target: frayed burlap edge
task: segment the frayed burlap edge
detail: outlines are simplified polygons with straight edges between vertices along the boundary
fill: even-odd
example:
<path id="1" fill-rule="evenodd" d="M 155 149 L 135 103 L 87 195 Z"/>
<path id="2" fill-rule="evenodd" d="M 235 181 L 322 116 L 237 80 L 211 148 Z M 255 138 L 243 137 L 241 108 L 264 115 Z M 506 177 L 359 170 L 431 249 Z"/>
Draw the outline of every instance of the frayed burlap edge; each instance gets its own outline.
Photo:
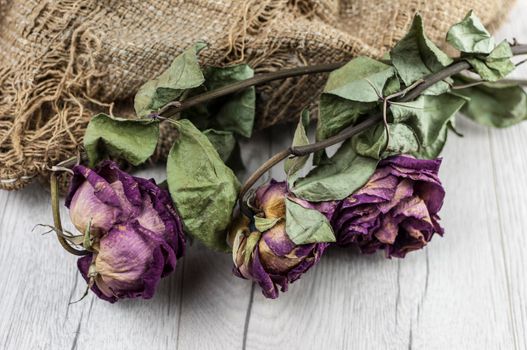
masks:
<path id="1" fill-rule="evenodd" d="M 0 72 L 0 86 L 2 90 L 2 100 L 0 104 L 0 115 L 11 118 L 11 123 L 4 122 L 0 144 L 3 149 L 0 155 L 0 187 L 6 189 L 18 189 L 30 182 L 36 175 L 46 173 L 48 165 L 58 162 L 70 156 L 81 141 L 81 137 L 92 112 L 86 106 L 94 105 L 109 106 L 89 96 L 93 94 L 90 82 L 105 73 L 97 70 L 94 58 L 100 47 L 100 36 L 93 32 L 89 20 L 72 29 L 71 24 L 74 16 L 88 17 L 93 13 L 84 1 L 74 0 L 56 1 L 55 6 L 40 9 L 38 17 L 34 18 L 34 27 L 38 27 L 51 38 L 47 47 L 41 47 L 29 58 Z"/>

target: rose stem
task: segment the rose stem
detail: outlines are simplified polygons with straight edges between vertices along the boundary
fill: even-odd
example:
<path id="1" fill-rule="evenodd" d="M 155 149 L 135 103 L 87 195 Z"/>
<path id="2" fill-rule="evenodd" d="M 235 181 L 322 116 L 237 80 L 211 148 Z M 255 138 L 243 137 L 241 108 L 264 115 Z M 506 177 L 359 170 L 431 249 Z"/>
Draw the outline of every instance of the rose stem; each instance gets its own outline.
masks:
<path id="1" fill-rule="evenodd" d="M 194 96 L 182 101 L 176 101 L 169 103 L 157 112 L 164 117 L 169 118 L 174 116 L 182 111 L 205 102 L 227 95 L 241 91 L 253 86 L 263 84 L 272 81 L 303 75 L 327 72 L 332 71 L 343 66 L 346 62 L 338 62 L 334 63 L 330 63 L 317 65 L 292 68 L 269 73 L 261 74 L 249 79 L 230 84 L 218 89 Z"/>
<path id="2" fill-rule="evenodd" d="M 50 179 L 51 200 L 53 217 L 54 227 L 57 231 L 57 237 L 60 243 L 65 250 L 74 255 L 83 256 L 89 254 L 89 252 L 85 250 L 78 250 L 72 247 L 66 240 L 62 235 L 63 231 L 60 215 L 59 204 L 59 189 L 56 172 L 52 172 Z"/>
<path id="3" fill-rule="evenodd" d="M 240 205 L 246 193 L 264 173 L 289 156 L 304 156 L 329 147 L 345 140 L 351 137 L 382 120 L 382 115 L 378 114 L 371 117 L 356 125 L 350 126 L 344 129 L 336 135 L 325 140 L 308 145 L 303 146 L 291 147 L 281 151 L 260 166 L 246 181 L 242 187 L 239 194 Z M 441 70 L 424 78 L 422 82 L 403 96 L 394 100 L 397 102 L 406 102 L 414 100 L 425 90 L 436 83 L 461 72 L 471 67 L 469 63 L 465 61 L 458 61 Z M 511 47 L 513 55 L 522 55 L 527 54 L 527 45 L 517 45 Z"/>

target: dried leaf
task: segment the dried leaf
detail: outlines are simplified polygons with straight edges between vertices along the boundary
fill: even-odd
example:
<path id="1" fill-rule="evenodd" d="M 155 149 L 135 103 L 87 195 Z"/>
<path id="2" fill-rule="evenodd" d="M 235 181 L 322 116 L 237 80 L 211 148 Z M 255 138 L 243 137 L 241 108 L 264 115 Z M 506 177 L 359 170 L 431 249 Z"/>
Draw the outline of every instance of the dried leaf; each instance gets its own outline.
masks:
<path id="1" fill-rule="evenodd" d="M 496 81 L 505 77 L 515 69 L 515 65 L 510 59 L 513 55 L 510 46 L 507 41 L 502 41 L 488 56 L 484 57 L 478 56 L 465 58 L 471 65 L 474 71 L 479 74 L 482 79 L 488 81 Z"/>
<path id="2" fill-rule="evenodd" d="M 309 140 L 306 131 L 309 125 L 309 112 L 307 110 L 303 111 L 303 112 L 297 125 L 293 139 L 292 146 L 301 146 L 309 144 Z M 305 156 L 288 158 L 284 163 L 284 169 L 288 177 L 288 181 L 293 182 L 297 177 L 298 172 L 304 167 L 310 155 Z"/>
<path id="3" fill-rule="evenodd" d="M 346 127 L 355 123 L 359 116 L 375 108 L 382 97 L 398 91 L 400 87 L 393 67 L 366 57 L 357 57 L 342 67 L 332 72 L 329 77 L 320 100 L 320 111 L 318 120 L 316 138 L 318 142 L 336 134 Z"/>
<path id="4" fill-rule="evenodd" d="M 471 10 L 462 21 L 452 26 L 447 33 L 447 41 L 455 48 L 464 53 L 472 53 L 489 54 L 494 48 L 494 39 L 481 22 L 479 18 Z"/>
<path id="5" fill-rule="evenodd" d="M 210 248 L 225 251 L 229 249 L 226 242 L 225 230 L 230 222 L 232 211 L 236 203 L 239 186 L 239 183 L 232 171 L 224 164 L 211 142 L 189 120 L 181 120 L 177 122 L 179 136 L 170 151 L 167 162 L 167 180 L 172 198 L 182 219 L 186 232 L 201 241 Z"/>
<path id="6" fill-rule="evenodd" d="M 200 68 L 197 55 L 207 44 L 199 43 L 185 51 L 180 55 L 176 57 L 167 70 L 155 79 L 149 81 L 140 87 L 135 97 L 134 106 L 137 115 L 143 117 L 158 110 L 169 102 L 179 99 L 186 90 L 200 86 L 205 80 Z"/>
<path id="7" fill-rule="evenodd" d="M 305 208 L 297 203 L 289 199 L 286 199 L 286 232 L 289 238 L 297 245 L 314 243 L 335 242 L 336 239 L 330 224 L 326 217 L 317 210 Z"/>
<path id="8" fill-rule="evenodd" d="M 352 138 L 353 147 L 358 154 L 367 157 L 378 159 L 386 158 L 393 155 L 404 154 L 413 154 L 419 150 L 419 143 L 413 130 L 408 126 L 402 123 L 394 124 L 388 124 L 388 128 L 390 136 L 388 146 L 387 143 L 387 136 L 385 127 L 381 122 L 358 134 Z"/>
<path id="9" fill-rule="evenodd" d="M 283 217 L 273 218 L 265 218 L 257 216 L 254 216 L 254 220 L 255 220 L 254 224 L 256 228 L 259 232 L 264 232 L 270 229 L 283 219 Z"/>
<path id="10" fill-rule="evenodd" d="M 209 128 L 220 130 L 231 131 L 243 137 L 250 137 L 254 128 L 256 96 L 254 87 L 250 87 L 240 92 L 219 98 L 213 100 L 183 112 L 183 117 L 189 119 L 201 130 Z M 205 81 L 202 87 L 189 91 L 189 97 L 198 94 L 218 89 L 230 84 L 252 78 L 254 74 L 253 70 L 246 64 L 224 67 L 207 67 L 204 71 Z"/>
<path id="11" fill-rule="evenodd" d="M 382 95 L 386 84 L 389 79 L 395 75 L 395 69 L 391 66 L 367 57 L 356 57 L 342 67 L 332 72 L 329 77 L 325 87 L 323 93 L 338 96 L 348 100 L 360 102 L 377 102 Z M 388 94 L 395 92 L 389 91 Z"/>
<path id="12" fill-rule="evenodd" d="M 397 123 L 403 123 L 410 127 L 416 136 L 420 146 L 418 151 L 412 153 L 419 158 L 432 159 L 437 157 L 442 150 L 446 141 L 449 125 L 452 124 L 456 114 L 466 102 L 468 99 L 449 93 L 436 96 L 421 96 L 418 100 L 407 103 L 401 103 L 393 104 L 390 108 L 393 117 L 393 121 Z"/>
<path id="13" fill-rule="evenodd" d="M 501 128 L 511 126 L 527 119 L 527 95 L 523 88 L 517 85 L 511 84 L 497 83 L 487 83 L 455 91 L 471 100 L 464 105 L 462 111 L 466 116 L 483 125 L 497 127 Z M 456 82 L 460 84 L 465 84 L 473 82 L 473 80 L 463 77 L 456 77 Z"/>
<path id="14" fill-rule="evenodd" d="M 299 197 L 314 202 L 333 200 L 339 200 L 345 198 L 364 185 L 375 170 L 379 160 L 359 155 L 354 151 L 351 140 L 344 142 L 335 155 L 319 166 L 315 168 L 306 176 L 297 180 L 292 188 L 292 192 Z"/>
<path id="15" fill-rule="evenodd" d="M 451 64 L 453 61 L 449 56 L 438 48 L 425 34 L 422 18 L 418 15 L 416 15 L 409 31 L 406 36 L 397 43 L 390 53 L 391 60 L 404 84 L 409 86 L 416 81 Z M 437 83 L 425 91 L 425 94 L 429 94 L 436 95 L 448 91 L 449 85 L 442 81 Z"/>
<path id="16" fill-rule="evenodd" d="M 232 132 L 226 131 L 221 131 L 212 129 L 208 129 L 202 132 L 207 137 L 218 153 L 220 157 L 223 161 L 225 163 L 229 160 L 233 153 L 236 147 L 236 140 Z"/>
<path id="17" fill-rule="evenodd" d="M 124 159 L 133 165 L 138 165 L 144 162 L 154 153 L 157 143 L 159 135 L 159 126 L 157 121 L 149 120 L 135 120 L 116 118 L 103 114 L 98 114 L 91 119 L 87 127 L 84 137 L 84 145 L 90 162 L 90 166 L 94 166 L 106 156 Z"/>

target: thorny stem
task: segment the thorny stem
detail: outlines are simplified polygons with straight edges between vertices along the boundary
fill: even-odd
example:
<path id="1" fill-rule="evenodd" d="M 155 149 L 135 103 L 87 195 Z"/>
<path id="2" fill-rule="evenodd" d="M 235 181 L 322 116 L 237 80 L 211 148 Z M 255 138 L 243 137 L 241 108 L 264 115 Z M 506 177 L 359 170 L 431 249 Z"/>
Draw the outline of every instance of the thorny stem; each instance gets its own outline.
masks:
<path id="1" fill-rule="evenodd" d="M 289 156 L 304 156 L 319 151 L 343 141 L 376 124 L 383 119 L 382 114 L 376 114 L 356 125 L 349 126 L 334 136 L 325 140 L 308 145 L 303 146 L 291 147 L 278 153 L 263 164 L 252 174 L 244 184 L 239 194 L 239 199 L 240 205 L 243 205 L 243 200 L 246 193 L 256 182 L 263 174 L 281 161 Z M 403 96 L 395 100 L 395 102 L 408 102 L 413 100 L 420 96 L 424 91 L 436 83 L 461 72 L 471 67 L 468 62 L 460 60 L 443 69 L 424 78 L 421 83 L 416 86 Z M 522 55 L 527 54 L 527 45 L 517 45 L 511 47 L 513 55 Z"/>

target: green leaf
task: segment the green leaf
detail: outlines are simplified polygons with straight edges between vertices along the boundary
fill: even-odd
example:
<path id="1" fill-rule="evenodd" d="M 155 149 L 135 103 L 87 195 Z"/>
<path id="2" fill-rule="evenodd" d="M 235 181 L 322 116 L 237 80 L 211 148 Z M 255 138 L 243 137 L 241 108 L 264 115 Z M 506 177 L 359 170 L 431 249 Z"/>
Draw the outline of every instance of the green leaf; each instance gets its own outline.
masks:
<path id="1" fill-rule="evenodd" d="M 406 86 L 410 86 L 414 82 L 451 64 L 453 60 L 436 46 L 425 34 L 422 18 L 418 15 L 416 15 L 409 31 L 406 36 L 397 43 L 390 53 L 392 62 L 401 78 Z M 448 84 L 442 81 L 436 84 L 425 91 L 425 94 L 437 94 L 448 90 Z"/>
<path id="2" fill-rule="evenodd" d="M 523 88 L 517 85 L 500 83 L 486 83 L 455 91 L 458 93 L 470 99 L 461 110 L 466 116 L 483 125 L 501 128 L 511 126 L 527 119 L 527 95 Z M 463 77 L 456 77 L 456 82 L 460 84 L 464 84 L 473 82 L 473 80 Z"/>
<path id="3" fill-rule="evenodd" d="M 264 232 L 270 229 L 276 225 L 277 223 L 283 219 L 283 217 L 275 218 L 265 218 L 257 216 L 254 216 L 255 224 L 254 222 L 256 229 L 260 232 Z"/>
<path id="4" fill-rule="evenodd" d="M 348 126 L 355 124 L 361 115 L 375 108 L 376 103 L 360 103 L 353 101 L 347 100 L 341 97 L 323 94 L 320 99 L 319 117 L 318 118 L 316 134 L 316 140 L 321 141 L 330 137 L 336 134 Z"/>
<path id="5" fill-rule="evenodd" d="M 506 40 L 504 40 L 497 45 L 487 57 L 486 61 L 489 63 L 497 62 L 501 62 L 502 60 L 506 60 L 511 58 L 513 55 L 510 45 Z"/>
<path id="6" fill-rule="evenodd" d="M 411 128 L 416 136 L 420 146 L 418 151 L 414 152 L 413 155 L 419 158 L 432 159 L 437 157 L 442 150 L 447 138 L 447 133 L 450 125 L 452 124 L 456 114 L 467 101 L 465 98 L 449 93 L 436 96 L 421 96 L 418 100 L 407 103 L 394 103 L 390 108 L 394 121 L 405 124 Z"/>
<path id="7" fill-rule="evenodd" d="M 182 116 L 192 121 L 199 129 L 203 130 L 209 128 L 233 132 L 244 137 L 250 137 L 254 128 L 255 114 L 255 106 L 256 96 L 254 87 L 249 87 L 243 91 L 213 100 L 183 111 Z M 246 63 L 228 67 L 207 67 L 203 72 L 205 79 L 204 85 L 189 91 L 187 98 L 189 97 L 221 88 L 228 85 L 251 78 L 255 75 L 253 71 Z"/>
<path id="8" fill-rule="evenodd" d="M 399 102 L 391 104 L 389 108 L 390 112 L 389 119 L 394 123 L 398 123 L 405 122 L 416 117 L 416 116 L 420 116 L 424 107 L 424 103 L 425 99 L 421 97 L 416 100 L 408 102 L 403 103 Z"/>
<path id="9" fill-rule="evenodd" d="M 375 170 L 378 160 L 358 155 L 354 150 L 352 145 L 351 140 L 344 142 L 334 156 L 329 159 L 323 164 L 313 169 L 307 176 L 297 180 L 292 188 L 292 192 L 299 197 L 311 201 L 317 202 L 331 200 L 340 200 L 348 196 L 364 185 Z"/>
<path id="10" fill-rule="evenodd" d="M 155 79 L 149 81 L 140 87 L 135 97 L 134 106 L 137 115 L 142 117 L 158 110 L 169 102 L 179 99 L 186 90 L 200 86 L 205 80 L 200 68 L 197 55 L 207 44 L 199 43 L 185 51 L 180 55 L 176 57 L 167 70 Z"/>
<path id="11" fill-rule="evenodd" d="M 494 39 L 481 22 L 479 18 L 471 10 L 462 21 L 452 26 L 447 34 L 447 42 L 460 51 L 466 53 L 476 53 L 489 54 L 494 48 Z"/>
<path id="12" fill-rule="evenodd" d="M 330 73 L 328 80 L 324 89 L 323 93 L 338 96 L 348 100 L 360 102 L 377 102 L 383 94 L 384 88 L 388 80 L 395 75 L 395 70 L 393 67 L 367 57 L 356 57 L 342 67 Z"/>
<path id="13" fill-rule="evenodd" d="M 245 170 L 245 167 L 241 155 L 241 151 L 239 143 L 236 139 L 233 132 L 227 131 L 223 131 L 212 129 L 208 129 L 203 132 L 207 137 L 214 147 L 226 165 L 230 168 L 236 173 Z"/>
<path id="14" fill-rule="evenodd" d="M 224 163 L 228 161 L 233 153 L 236 147 L 236 140 L 232 132 L 224 131 L 220 131 L 212 129 L 208 129 L 202 132 L 207 137 L 218 153 L 220 157 Z"/>
<path id="15" fill-rule="evenodd" d="M 419 143 L 413 130 L 408 126 L 402 123 L 392 124 L 388 124 L 388 127 L 390 136 L 388 145 L 386 145 L 387 141 L 387 136 L 384 124 L 380 123 L 365 130 L 352 138 L 353 147 L 358 154 L 367 157 L 378 159 L 385 158 L 389 156 L 403 154 L 413 154 L 419 150 Z"/>
<path id="16" fill-rule="evenodd" d="M 395 69 L 391 66 L 366 57 L 357 57 L 330 74 L 320 101 L 320 111 L 318 120 L 316 138 L 318 142 L 336 134 L 346 127 L 355 123 L 360 116 L 376 107 L 381 97 L 393 94 L 400 89 L 399 81 L 395 75 Z"/>
<path id="17" fill-rule="evenodd" d="M 159 135 L 159 126 L 157 121 L 151 120 L 136 120 L 117 118 L 112 117 L 105 114 L 98 114 L 91 119 L 87 127 L 84 137 L 84 144 L 89 160 L 90 166 L 94 166 L 106 156 L 110 156 L 124 159 L 133 165 L 138 165 L 146 161 L 154 152 L 156 148 Z"/>
<path id="18" fill-rule="evenodd" d="M 303 146 L 309 144 L 309 140 L 306 131 L 309 125 L 309 112 L 306 110 L 304 110 L 298 123 L 295 132 L 293 139 L 292 146 Z M 291 157 L 287 159 L 284 163 L 284 170 L 288 176 L 288 180 L 294 182 L 294 178 L 296 180 L 298 171 L 302 169 L 305 165 L 310 155 L 298 157 Z"/>
<path id="19" fill-rule="evenodd" d="M 513 55 L 510 46 L 507 41 L 502 41 L 487 57 L 473 57 L 465 58 L 471 65 L 474 71 L 480 75 L 483 80 L 490 81 L 496 81 L 505 77 L 515 69 L 515 65 L 510 59 Z"/>
<path id="20" fill-rule="evenodd" d="M 500 77 L 499 72 L 496 72 L 489 67 L 487 65 L 484 60 L 483 60 L 476 58 L 467 58 L 466 60 L 472 67 L 473 71 L 480 75 L 480 76 L 482 80 L 491 81 L 495 81 L 500 79 Z"/>
<path id="21" fill-rule="evenodd" d="M 330 224 L 326 217 L 317 210 L 305 208 L 297 203 L 289 199 L 286 199 L 286 232 L 290 239 L 297 245 L 314 243 L 331 242 L 335 242 L 336 239 Z"/>
<path id="22" fill-rule="evenodd" d="M 181 120 L 177 122 L 179 136 L 169 153 L 167 163 L 167 180 L 171 196 L 180 215 L 187 233 L 198 239 L 210 248 L 227 251 L 226 237 L 225 230 L 230 222 L 232 211 L 235 206 L 239 187 L 239 183 L 232 171 L 223 162 L 211 142 L 188 120 Z"/>
<path id="23" fill-rule="evenodd" d="M 240 92 L 215 101 L 207 106 L 211 117 L 211 126 L 217 129 L 231 131 L 245 137 L 251 137 L 254 126 L 255 114 L 256 95 L 254 86 Z M 253 70 L 246 64 L 242 64 L 223 68 L 213 67 L 207 68 L 205 72 L 205 85 L 207 90 L 211 91 L 236 82 L 252 78 L 254 74 Z"/>

